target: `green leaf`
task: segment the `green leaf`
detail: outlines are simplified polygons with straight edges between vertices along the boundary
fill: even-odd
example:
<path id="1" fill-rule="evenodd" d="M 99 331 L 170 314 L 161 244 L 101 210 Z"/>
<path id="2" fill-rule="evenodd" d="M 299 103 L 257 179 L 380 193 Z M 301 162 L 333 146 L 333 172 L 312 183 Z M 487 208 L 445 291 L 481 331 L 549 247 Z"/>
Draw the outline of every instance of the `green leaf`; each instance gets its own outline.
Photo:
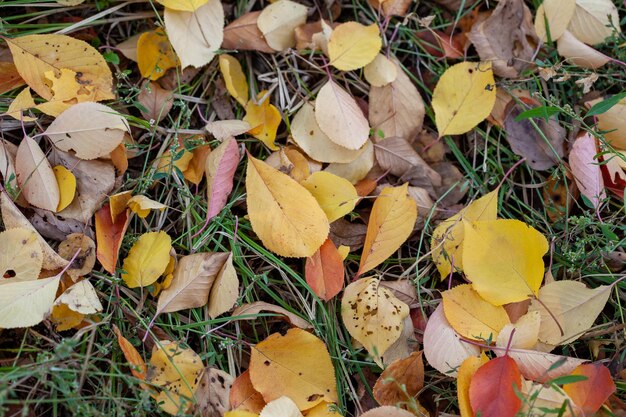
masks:
<path id="1" fill-rule="evenodd" d="M 597 103 L 590 108 L 586 115 L 586 117 L 592 116 L 604 113 L 610 109 L 614 106 L 620 101 L 624 98 L 626 98 L 626 91 L 615 95 L 609 98 Z"/>
<path id="2" fill-rule="evenodd" d="M 550 383 L 556 385 L 561 385 L 574 383 L 583 381 L 588 379 L 588 377 L 584 375 L 566 375 L 564 376 L 558 377 L 551 380 Z"/>
<path id="3" fill-rule="evenodd" d="M 542 118 L 547 120 L 552 116 L 559 113 L 560 109 L 558 107 L 550 106 L 542 106 L 527 110 L 518 115 L 515 119 L 516 122 L 531 118 Z"/>

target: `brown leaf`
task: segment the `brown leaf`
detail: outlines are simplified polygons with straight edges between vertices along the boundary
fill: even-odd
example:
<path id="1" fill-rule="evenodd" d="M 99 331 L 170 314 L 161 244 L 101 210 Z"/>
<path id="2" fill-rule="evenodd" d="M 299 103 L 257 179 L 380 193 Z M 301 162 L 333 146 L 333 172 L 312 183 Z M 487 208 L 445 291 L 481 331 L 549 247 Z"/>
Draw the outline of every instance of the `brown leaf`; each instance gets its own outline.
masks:
<path id="1" fill-rule="evenodd" d="M 262 11 L 254 11 L 243 15 L 232 22 L 224 28 L 224 37 L 221 49 L 248 50 L 271 53 L 277 52 L 267 44 L 257 25 L 257 19 Z"/>
<path id="2" fill-rule="evenodd" d="M 449 162 L 441 162 L 430 165 L 432 168 L 439 173 L 442 179 L 442 184 L 439 186 L 435 186 L 436 197 L 441 197 L 445 195 L 440 201 L 439 204 L 446 206 L 450 206 L 457 203 L 467 194 L 468 188 L 466 185 L 464 176 L 458 168 L 453 164 Z"/>
<path id="3" fill-rule="evenodd" d="M 266 404 L 261 393 L 255 390 L 251 383 L 249 370 L 246 370 L 233 381 L 229 396 L 230 401 L 230 405 L 233 410 L 240 410 L 258 414 Z"/>
<path id="4" fill-rule="evenodd" d="M 229 396 L 234 379 L 231 375 L 219 369 L 213 368 L 206 368 L 199 385 L 194 395 L 197 400 L 197 404 L 193 407 L 193 412 L 203 417 L 222 417 L 226 411 L 230 410 Z"/>
<path id="5" fill-rule="evenodd" d="M 412 0 L 367 0 L 374 9 L 382 11 L 382 15 L 386 17 L 395 16 L 399 16 L 403 17 L 406 16 L 408 10 L 412 3 Z"/>
<path id="6" fill-rule="evenodd" d="M 424 161 L 404 138 L 398 137 L 390 137 L 381 140 L 374 145 L 375 153 L 378 163 L 383 170 L 387 171 L 396 176 L 401 177 L 408 175 L 412 180 L 412 185 L 419 185 L 423 182 L 427 186 L 440 186 L 442 181 L 441 176 Z"/>
<path id="7" fill-rule="evenodd" d="M 85 235 L 80 233 L 74 233 L 69 235 L 59 246 L 58 250 L 60 256 L 69 261 L 73 258 L 77 251 L 79 251 L 71 265 L 65 272 L 75 281 L 80 277 L 91 273 L 96 261 L 96 247 L 94 241 Z"/>
<path id="8" fill-rule="evenodd" d="M 313 327 L 305 320 L 299 316 L 281 307 L 262 301 L 258 301 L 252 303 L 244 304 L 235 309 L 231 314 L 231 320 L 256 320 L 254 316 L 262 312 L 266 312 L 273 313 L 285 316 L 291 324 L 292 324 L 303 329 L 309 329 Z M 246 317 L 236 317 L 238 316 L 248 316 Z"/>
<path id="9" fill-rule="evenodd" d="M 502 77 L 517 78 L 521 72 L 533 65 L 533 57 L 540 41 L 535 32 L 531 12 L 522 0 L 501 0 L 490 17 L 481 23 L 474 26 L 468 36 L 475 47 L 482 61 L 492 61 L 494 73 Z"/>
<path id="10" fill-rule="evenodd" d="M 352 251 L 359 249 L 364 246 L 366 231 L 367 233 L 367 225 L 360 223 L 352 223 L 344 219 L 339 219 L 330 224 L 330 238 L 338 248 L 341 245 L 350 247 L 351 252 Z"/>
<path id="11" fill-rule="evenodd" d="M 0 94 L 2 94 L 25 84 L 25 81 L 21 77 L 18 72 L 16 66 L 11 62 L 0 62 Z"/>
<path id="12" fill-rule="evenodd" d="M 408 402 L 413 398 L 415 398 L 424 385 L 424 365 L 421 351 L 411 353 L 409 357 L 395 361 L 383 371 L 373 388 L 373 394 L 376 400 L 382 405 L 387 405 L 394 406 L 401 402 Z"/>
<path id="13" fill-rule="evenodd" d="M 140 111 L 143 117 L 149 121 L 152 120 L 158 122 L 165 118 L 173 106 L 173 98 L 172 91 L 169 91 L 163 88 L 157 83 L 146 80 L 142 86 L 139 94 L 137 98 L 138 103 L 143 107 Z"/>
<path id="14" fill-rule="evenodd" d="M 91 228 L 87 228 L 85 224 L 73 219 L 65 219 L 60 217 L 49 211 L 41 209 L 34 209 L 31 211 L 26 211 L 24 214 L 34 227 L 43 237 L 59 241 L 65 240 L 66 236 L 72 233 L 83 233 L 93 239 L 95 236 Z"/>

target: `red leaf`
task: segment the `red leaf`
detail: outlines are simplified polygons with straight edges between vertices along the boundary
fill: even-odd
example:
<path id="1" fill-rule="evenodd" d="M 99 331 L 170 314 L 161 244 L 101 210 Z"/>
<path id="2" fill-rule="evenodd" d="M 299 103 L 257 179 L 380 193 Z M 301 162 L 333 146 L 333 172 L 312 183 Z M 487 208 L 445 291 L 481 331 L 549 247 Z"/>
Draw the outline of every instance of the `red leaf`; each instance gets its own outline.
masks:
<path id="1" fill-rule="evenodd" d="M 602 365 L 597 363 L 579 365 L 570 375 L 582 375 L 587 377 L 586 380 L 564 385 L 563 389 L 568 394 L 575 404 L 581 408 L 585 415 L 592 415 L 597 412 L 604 402 L 616 391 L 616 387 L 608 369 Z"/>
<path id="2" fill-rule="evenodd" d="M 600 201 L 606 197 L 603 179 L 600 167 L 595 157 L 597 153 L 595 138 L 589 134 L 585 134 L 575 140 L 569 155 L 570 166 L 575 180 L 581 193 L 591 201 L 596 209 L 599 207 Z"/>
<path id="3" fill-rule="evenodd" d="M 209 220 L 218 214 L 224 207 L 233 188 L 233 179 L 239 160 L 239 150 L 235 139 L 229 138 L 221 144 L 208 156 L 206 166 L 208 201 L 208 207 L 207 220 Z"/>
<path id="4" fill-rule="evenodd" d="M 508 356 L 503 356 L 491 360 L 479 368 L 472 378 L 470 385 L 469 393 L 471 406 L 475 416 L 479 413 L 481 417 L 514 417 L 519 410 L 522 402 L 515 392 L 520 390 L 521 386 L 521 374 L 515 361 Z"/>
<path id="5" fill-rule="evenodd" d="M 112 222 L 109 203 L 95 213 L 95 221 L 97 248 L 96 252 L 97 258 L 107 272 L 115 274 L 119 250 L 124 236 L 130 220 L 128 209 L 117 216 L 114 223 Z"/>
<path id="6" fill-rule="evenodd" d="M 316 295 L 326 301 L 331 299 L 340 292 L 344 284 L 344 267 L 342 258 L 334 244 L 330 239 L 327 239 L 316 252 L 313 256 L 307 258 L 305 266 L 305 273 L 306 281 L 312 289 Z"/>

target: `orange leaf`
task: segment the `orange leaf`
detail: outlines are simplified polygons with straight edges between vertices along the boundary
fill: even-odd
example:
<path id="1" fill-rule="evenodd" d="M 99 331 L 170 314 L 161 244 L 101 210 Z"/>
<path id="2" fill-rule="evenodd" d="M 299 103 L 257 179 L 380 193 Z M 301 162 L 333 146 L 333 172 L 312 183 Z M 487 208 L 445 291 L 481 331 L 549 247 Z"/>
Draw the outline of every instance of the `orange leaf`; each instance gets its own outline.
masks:
<path id="1" fill-rule="evenodd" d="M 416 397 L 418 393 L 424 386 L 424 366 L 422 356 L 422 351 L 418 352 L 413 352 L 406 358 L 394 361 L 390 366 L 385 369 L 378 379 L 373 389 L 374 398 L 382 405 L 395 405 L 400 402 L 409 403 L 412 398 Z"/>
<path id="2" fill-rule="evenodd" d="M 130 220 L 128 209 L 117 216 L 114 223 L 111 219 L 110 208 L 109 204 L 107 204 L 95 213 L 95 219 L 97 247 L 96 253 L 98 260 L 107 272 L 114 274 L 116 269 L 119 250 L 124 236 Z"/>
<path id="3" fill-rule="evenodd" d="M 141 355 L 131 343 L 122 335 L 117 326 L 113 325 L 113 329 L 116 334 L 118 341 L 118 343 L 126 359 L 131 366 L 131 373 L 137 378 L 141 380 L 145 380 L 147 375 L 147 367 Z"/>
<path id="4" fill-rule="evenodd" d="M 229 399 L 232 410 L 237 410 L 248 411 L 254 413 L 259 414 L 266 404 L 261 394 L 255 390 L 251 383 L 249 370 L 246 370 L 234 380 L 230 390 Z"/>
<path id="5" fill-rule="evenodd" d="M 305 276 L 307 282 L 315 294 L 327 302 L 340 292 L 344 284 L 344 269 L 343 260 L 333 242 L 328 238 L 315 253 L 311 257 L 307 258 L 305 266 Z"/>
<path id="6" fill-rule="evenodd" d="M 491 360 L 477 370 L 471 381 L 469 391 L 469 396 L 472 409 L 476 416 L 479 412 L 481 417 L 514 417 L 520 409 L 522 402 L 515 392 L 521 390 L 521 374 L 515 361 L 508 356 L 503 356 Z"/>
<path id="7" fill-rule="evenodd" d="M 587 376 L 586 380 L 563 385 L 564 391 L 568 394 L 575 404 L 581 408 L 584 415 L 592 415 L 597 412 L 602 405 L 616 390 L 615 384 L 611 377 L 609 370 L 604 366 L 598 363 L 579 365 L 570 375 L 578 375 Z"/>

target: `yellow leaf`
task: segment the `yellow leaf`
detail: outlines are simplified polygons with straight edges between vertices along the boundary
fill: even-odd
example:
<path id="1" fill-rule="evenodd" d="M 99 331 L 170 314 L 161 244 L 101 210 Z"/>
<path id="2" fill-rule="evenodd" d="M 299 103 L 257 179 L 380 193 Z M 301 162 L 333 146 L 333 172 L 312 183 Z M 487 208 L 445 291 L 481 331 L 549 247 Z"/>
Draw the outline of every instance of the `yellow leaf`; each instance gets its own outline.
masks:
<path id="1" fill-rule="evenodd" d="M 55 175 L 46 156 L 37 143 L 32 138 L 25 136 L 20 143 L 16 156 L 16 172 L 17 180 L 23 194 L 28 202 L 34 206 L 54 212 L 59 205 L 60 195 L 59 189 Z"/>
<path id="2" fill-rule="evenodd" d="M 447 279 L 452 269 L 452 263 L 454 263 L 455 271 L 462 271 L 463 267 L 462 248 L 464 236 L 464 221 L 496 220 L 497 216 L 497 201 L 498 189 L 476 200 L 471 203 L 457 214 L 440 223 L 433 232 L 431 242 L 432 258 L 438 269 L 442 279 Z"/>
<path id="3" fill-rule="evenodd" d="M 111 220 L 114 224 L 118 215 L 125 211 L 126 211 L 128 202 L 132 197 L 132 191 L 125 191 L 109 196 L 109 202 L 110 208 Z"/>
<path id="4" fill-rule="evenodd" d="M 239 102 L 242 106 L 246 106 L 249 98 L 249 89 L 246 77 L 238 60 L 231 56 L 226 54 L 219 55 L 219 65 L 227 90 L 232 97 Z"/>
<path id="5" fill-rule="evenodd" d="M 85 279 L 71 286 L 58 297 L 55 303 L 67 305 L 68 308 L 76 312 L 83 314 L 94 314 L 103 310 L 103 308 L 95 289 L 89 280 Z"/>
<path id="6" fill-rule="evenodd" d="M 278 0 L 265 8 L 259 15 L 257 21 L 257 25 L 264 37 L 268 45 L 276 51 L 281 51 L 295 46 L 295 36 L 294 31 L 296 27 L 306 23 L 307 13 L 307 7 L 289 0 Z"/>
<path id="7" fill-rule="evenodd" d="M 356 150 L 362 147 L 368 141 L 370 128 L 369 124 L 362 111 L 352 96 L 333 81 L 329 80 L 322 87 L 318 93 L 315 103 L 315 114 L 316 120 L 320 128 L 328 137 L 332 141 L 341 146 L 352 150 Z"/>
<path id="8" fill-rule="evenodd" d="M 262 91 L 257 95 L 258 105 L 251 99 L 245 106 L 246 114 L 243 120 L 253 127 L 247 132 L 264 143 L 273 151 L 278 150 L 278 148 L 274 143 L 278 127 L 282 120 L 281 115 L 277 108 L 270 103 L 269 96 L 263 97 L 267 95 L 267 91 Z"/>
<path id="9" fill-rule="evenodd" d="M 152 394 L 162 410 L 173 415 L 186 412 L 193 403 L 193 398 L 204 369 L 201 358 L 191 348 L 182 348 L 178 342 L 160 341 L 160 346 L 155 346 L 152 353 L 147 381 L 148 382 L 161 388 L 158 394 Z"/>
<path id="10" fill-rule="evenodd" d="M 469 389 L 471 380 L 476 371 L 490 359 L 483 353 L 479 356 L 470 356 L 462 362 L 458 370 L 457 385 L 457 396 L 461 417 L 474 417 L 474 413 L 471 407 L 469 395 Z"/>
<path id="11" fill-rule="evenodd" d="M 359 197 L 355 188 L 348 180 L 327 172 L 318 171 L 312 174 L 300 183 L 303 186 L 315 197 L 322 209 L 327 216 L 330 223 L 344 216 L 353 210 Z"/>
<path id="12" fill-rule="evenodd" d="M 500 219 L 501 220 L 465 222 L 465 236 L 463 244 L 463 268 L 468 280 L 472 282 L 473 288 L 486 300 L 495 305 L 501 305 L 524 300 L 536 295 L 543 279 L 544 271 L 543 257 L 549 248 L 546 238 L 535 229 L 518 220 Z"/>
<path id="13" fill-rule="evenodd" d="M 108 65 L 100 53 L 86 42 L 66 35 L 47 34 L 45 35 L 29 35 L 16 38 L 5 38 L 13 56 L 15 64 L 20 75 L 37 94 L 47 100 L 53 98 L 53 92 L 46 82 L 45 72 L 56 71 L 60 68 L 76 71 L 78 83 L 93 88 L 95 101 L 115 99 L 112 89 L 113 85 L 113 77 Z"/>
<path id="14" fill-rule="evenodd" d="M 74 104 L 89 101 L 95 101 L 96 96 L 96 92 L 92 86 L 80 84 L 77 80 L 77 72 L 64 68 L 59 71 L 48 71 L 43 74 L 50 85 L 53 93 L 53 97 L 48 102 L 37 105 L 36 108 L 46 114 L 56 117 L 66 110 Z"/>
<path id="15" fill-rule="evenodd" d="M 228 257 L 220 269 L 212 286 L 208 301 L 208 313 L 210 318 L 215 318 L 220 315 L 231 309 L 237 301 L 239 282 L 236 270 L 233 265 L 233 255 L 231 252 Z"/>
<path id="16" fill-rule="evenodd" d="M 336 405 L 329 403 L 325 402 L 321 402 L 306 413 L 306 417 L 343 417 L 337 410 Z"/>
<path id="17" fill-rule="evenodd" d="M 64 209 L 71 204 L 75 196 L 76 190 L 76 178 L 73 173 L 63 166 L 59 165 L 52 168 L 55 175 L 59 187 L 60 197 L 56 211 L 58 212 Z"/>
<path id="18" fill-rule="evenodd" d="M 137 195 L 129 199 L 127 203 L 128 208 L 130 208 L 132 212 L 136 213 L 140 218 L 146 218 L 151 210 L 157 210 L 163 211 L 167 206 L 159 202 L 153 200 L 143 195 Z"/>
<path id="19" fill-rule="evenodd" d="M 503 327 L 498 336 L 496 342 L 496 346 L 503 348 L 520 349 L 534 349 L 538 342 L 541 320 L 541 316 L 540 311 L 530 311 L 522 316 L 514 323 L 510 323 Z"/>
<path id="20" fill-rule="evenodd" d="M 58 304 L 54 303 L 56 304 L 52 307 L 50 318 L 51 322 L 55 324 L 57 331 L 64 331 L 79 327 L 83 322 L 85 318 L 85 315 L 70 309 L 66 304 Z"/>
<path id="21" fill-rule="evenodd" d="M 396 80 L 398 73 L 398 68 L 395 63 L 382 54 L 377 54 L 375 59 L 364 67 L 364 78 L 374 87 L 382 87 Z"/>
<path id="22" fill-rule="evenodd" d="M 344 291 L 341 308 L 341 313 L 344 324 L 350 335 L 365 347 L 378 365 L 382 367 L 382 356 L 393 343 L 401 336 L 403 321 L 409 314 L 409 307 L 401 301 L 388 289 L 380 285 L 380 280 L 376 278 L 364 278 L 351 283 Z"/>
<path id="23" fill-rule="evenodd" d="M 143 77 L 154 81 L 162 77 L 168 69 L 175 68 L 178 64 L 178 58 L 173 49 L 163 29 L 159 28 L 155 30 L 143 33 L 139 38 L 137 44 L 137 51 L 138 65 L 140 72 Z"/>
<path id="24" fill-rule="evenodd" d="M 329 232 L 329 223 L 326 215 L 312 195 L 303 187 L 287 175 L 272 168 L 265 163 L 249 155 L 246 177 L 247 203 L 252 228 L 259 237 L 266 248 L 282 256 L 291 257 L 307 257 L 313 255 L 326 239 Z"/>
<path id="25" fill-rule="evenodd" d="M 323 401 L 334 402 L 338 400 L 336 388 L 335 372 L 327 349 L 323 342 L 315 336 L 306 331 L 297 328 L 293 328 L 288 330 L 284 336 L 279 333 L 274 333 L 251 349 L 250 376 L 252 384 L 256 390 L 262 394 L 267 403 L 285 395 L 293 400 L 300 410 L 308 410 Z"/>
<path id="26" fill-rule="evenodd" d="M 165 270 L 169 262 L 169 254 L 171 247 L 171 238 L 164 232 L 149 232 L 142 235 L 140 237 L 130 250 L 128 255 L 124 261 L 123 266 L 124 273 L 121 276 L 124 281 L 129 288 L 144 287 L 151 285 L 160 277 Z"/>
<path id="27" fill-rule="evenodd" d="M 348 246 L 340 245 L 337 249 L 343 261 L 344 260 L 345 260 L 349 254 L 350 252 L 350 247 Z"/>
<path id="28" fill-rule="evenodd" d="M 34 117 L 26 116 L 22 113 L 25 111 L 36 106 L 29 87 L 27 87 L 21 91 L 10 104 L 5 115 L 9 116 L 18 120 L 25 122 L 31 122 L 37 119 Z"/>
<path id="29" fill-rule="evenodd" d="M 200 7 L 208 2 L 208 0 L 156 0 L 161 4 L 170 9 L 174 10 L 187 11 L 192 12 L 196 10 Z"/>
<path id="30" fill-rule="evenodd" d="M 442 293 L 444 312 L 447 320 L 457 333 L 469 339 L 481 340 L 495 340 L 503 327 L 511 322 L 504 307 L 493 305 L 483 299 L 473 290 L 469 284 L 464 284 L 455 287 Z"/>
<path id="31" fill-rule="evenodd" d="M 347 71 L 355 70 L 363 67 L 372 62 L 379 52 L 382 46 L 382 41 L 380 37 L 380 32 L 377 24 L 366 26 L 356 22 L 347 22 L 339 25 L 332 31 L 328 44 L 328 52 L 331 65 L 340 70 Z"/>
<path id="32" fill-rule="evenodd" d="M 432 103 L 437 128 L 440 136 L 466 133 L 487 117 L 491 112 L 496 100 L 496 87 L 490 62 L 463 62 L 453 66 L 446 70 L 439 80 L 433 92 Z"/>
<path id="33" fill-rule="evenodd" d="M 22 228 L 12 228 L 0 233 L 0 284 L 7 282 L 32 281 L 37 279 L 41 271 L 43 263 L 43 252 L 36 233 L 30 230 Z"/>
<path id="34" fill-rule="evenodd" d="M 60 274 L 49 278 L 27 281 L 13 282 L 5 281 L 0 284 L 0 328 L 7 329 L 29 327 L 40 323 L 52 308 L 57 289 L 59 285 Z"/>
<path id="35" fill-rule="evenodd" d="M 258 414 L 253 413 L 248 411 L 240 410 L 234 410 L 232 411 L 228 411 L 224 413 L 224 417 L 258 417 Z"/>
<path id="36" fill-rule="evenodd" d="M 413 230 L 417 217 L 417 206 L 415 201 L 408 196 L 408 183 L 398 187 L 388 187 L 384 188 L 374 203 L 370 216 L 359 269 L 357 275 L 361 275 L 377 266 L 384 261 L 404 243 Z"/>

